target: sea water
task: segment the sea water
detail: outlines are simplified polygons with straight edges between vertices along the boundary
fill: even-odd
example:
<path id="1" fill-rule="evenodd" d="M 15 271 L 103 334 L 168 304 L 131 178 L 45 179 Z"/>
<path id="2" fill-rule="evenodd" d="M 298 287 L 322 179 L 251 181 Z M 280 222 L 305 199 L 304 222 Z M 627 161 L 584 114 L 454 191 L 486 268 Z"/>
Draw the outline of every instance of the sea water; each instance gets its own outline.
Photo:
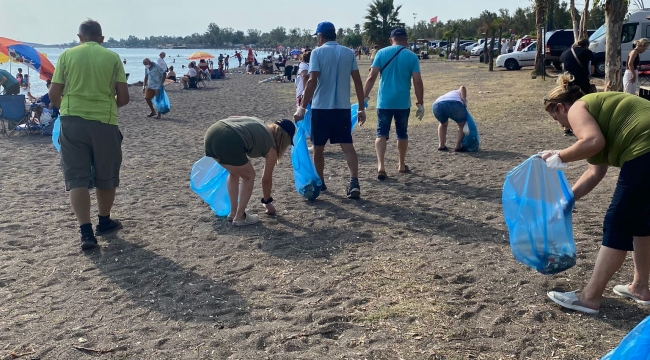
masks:
<path id="1" fill-rule="evenodd" d="M 146 48 L 110 48 L 110 50 L 118 54 L 121 60 L 126 60 L 126 64 L 123 65 L 126 73 L 130 74 L 127 81 L 129 84 L 144 80 L 145 69 L 142 60 L 147 57 L 154 61 L 159 57 L 160 52 L 166 52 L 165 62 L 169 66 L 173 66 L 177 76 L 181 76 L 187 72 L 187 67 L 190 61 L 186 58 L 194 52 L 203 51 L 215 56 L 214 63 L 216 68 L 217 62 L 216 58 L 221 54 L 231 56 L 229 63 L 230 68 L 236 68 L 238 64 L 237 58 L 233 58 L 235 51 L 234 49 L 168 49 Z M 33 69 L 29 69 L 30 81 L 30 91 L 33 96 L 38 97 L 44 95 L 47 91 L 46 84 Z M 55 67 L 59 56 L 67 49 L 59 48 L 36 48 L 36 50 L 44 54 L 52 63 Z M 15 76 L 18 68 L 23 68 L 23 74 L 28 74 L 28 67 L 23 64 L 7 62 L 9 63 L 0 64 L 0 69 L 5 69 Z M 272 54 L 264 51 L 255 51 L 257 60 L 261 62 L 262 58 Z M 245 59 L 247 54 L 247 50 L 236 50 L 242 52 Z M 27 89 L 22 89 L 21 94 L 27 94 Z M 186 65 L 185 70 L 181 66 Z"/>

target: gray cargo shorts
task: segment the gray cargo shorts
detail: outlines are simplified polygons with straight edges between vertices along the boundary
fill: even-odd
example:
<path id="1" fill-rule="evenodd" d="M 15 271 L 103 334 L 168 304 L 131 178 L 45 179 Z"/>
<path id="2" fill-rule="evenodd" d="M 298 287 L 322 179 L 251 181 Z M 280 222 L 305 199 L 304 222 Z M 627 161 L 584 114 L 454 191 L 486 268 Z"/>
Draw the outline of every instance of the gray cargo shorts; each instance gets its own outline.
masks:
<path id="1" fill-rule="evenodd" d="M 117 126 L 102 123 L 98 121 L 87 120 L 76 116 L 60 116 L 61 130 L 59 140 L 61 147 L 61 163 L 67 191 L 77 188 L 96 188 L 104 190 L 109 190 L 119 186 L 119 175 L 122 159 L 121 144 L 123 137 Z"/>

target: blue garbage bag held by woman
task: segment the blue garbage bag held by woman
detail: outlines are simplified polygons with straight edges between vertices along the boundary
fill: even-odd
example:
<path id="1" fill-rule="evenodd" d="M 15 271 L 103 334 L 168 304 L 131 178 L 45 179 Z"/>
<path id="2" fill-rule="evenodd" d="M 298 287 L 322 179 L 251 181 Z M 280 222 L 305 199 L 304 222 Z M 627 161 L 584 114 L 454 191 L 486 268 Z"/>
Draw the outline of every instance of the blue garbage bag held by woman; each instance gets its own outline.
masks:
<path id="1" fill-rule="evenodd" d="M 567 270 L 576 264 L 576 250 L 573 237 L 572 222 L 573 194 L 570 186 L 562 171 L 549 168 L 540 156 L 536 155 L 530 158 L 512 170 L 507 174 L 503 189 L 502 199 L 504 216 L 509 233 L 511 249 L 516 260 L 534 269 L 543 274 L 554 274 Z"/>
<path id="2" fill-rule="evenodd" d="M 205 156 L 195 163 L 192 168 L 190 176 L 190 187 L 201 199 L 207 203 L 217 216 L 227 216 L 230 211 L 230 201 L 228 195 L 227 184 L 228 172 L 218 163 L 213 158 Z"/>

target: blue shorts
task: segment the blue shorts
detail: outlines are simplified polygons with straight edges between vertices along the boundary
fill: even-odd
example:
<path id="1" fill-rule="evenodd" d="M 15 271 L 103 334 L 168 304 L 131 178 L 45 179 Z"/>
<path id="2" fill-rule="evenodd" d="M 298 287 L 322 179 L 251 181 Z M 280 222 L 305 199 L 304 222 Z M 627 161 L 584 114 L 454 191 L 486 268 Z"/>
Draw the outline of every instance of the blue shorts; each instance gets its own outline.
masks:
<path id="1" fill-rule="evenodd" d="M 461 102 L 451 100 L 453 101 L 443 101 L 434 103 L 432 107 L 433 113 L 436 118 L 440 123 L 445 124 L 450 118 L 457 123 L 461 124 L 467 121 L 467 117 L 468 113 L 465 105 Z"/>
<path id="2" fill-rule="evenodd" d="M 650 236 L 650 187 L 647 180 L 650 176 L 650 152 L 626 162 L 622 166 L 611 203 L 604 220 L 603 229 L 603 240 L 602 245 L 614 249 L 628 251 L 633 251 L 633 237 Z"/>
<path id="3" fill-rule="evenodd" d="M 314 146 L 325 146 L 328 140 L 332 144 L 352 144 L 351 125 L 351 109 L 312 109 L 311 126 L 311 141 Z"/>
<path id="4" fill-rule="evenodd" d="M 395 119 L 395 124 L 396 136 L 398 140 L 408 140 L 408 135 L 407 130 L 408 124 L 408 120 L 410 113 L 410 109 L 377 109 L 378 120 L 377 127 L 377 138 L 382 137 L 389 139 L 389 136 L 392 120 Z"/>

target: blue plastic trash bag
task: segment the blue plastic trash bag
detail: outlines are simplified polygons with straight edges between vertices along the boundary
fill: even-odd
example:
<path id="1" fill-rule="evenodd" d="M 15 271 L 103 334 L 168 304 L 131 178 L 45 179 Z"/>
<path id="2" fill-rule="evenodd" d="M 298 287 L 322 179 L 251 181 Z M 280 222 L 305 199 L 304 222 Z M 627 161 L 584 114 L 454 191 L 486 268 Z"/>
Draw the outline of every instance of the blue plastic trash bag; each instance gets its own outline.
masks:
<path id="1" fill-rule="evenodd" d="M 293 140 L 294 143 L 291 154 L 294 176 L 295 187 L 299 194 L 309 201 L 313 201 L 319 196 L 322 184 L 322 182 L 316 170 L 309 153 L 306 138 L 307 135 L 304 129 L 305 124 L 303 120 L 296 123 L 297 130 Z"/>
<path id="2" fill-rule="evenodd" d="M 306 110 L 303 120 L 299 121 L 299 123 L 301 123 L 304 133 L 305 131 L 306 137 L 311 137 L 311 104 L 308 104 Z"/>
<path id="3" fill-rule="evenodd" d="M 60 135 L 60 115 L 54 122 L 54 124 L 52 132 L 52 141 L 54 146 L 59 153 L 60 151 L 59 137 Z"/>
<path id="4" fill-rule="evenodd" d="M 170 110 L 170 102 L 167 94 L 164 88 L 164 86 L 161 86 L 158 93 L 152 100 L 153 104 L 157 111 L 161 114 L 165 114 L 169 112 Z"/>
<path id="5" fill-rule="evenodd" d="M 647 317 L 628 334 L 615 349 L 611 351 L 600 360 L 628 360 L 632 359 L 637 360 L 650 360 L 650 317 Z"/>
<path id="6" fill-rule="evenodd" d="M 462 148 L 469 152 L 475 152 L 479 150 L 479 136 L 477 128 L 475 121 L 469 112 L 467 112 L 467 119 L 465 127 L 467 127 L 468 132 L 465 130 L 466 134 L 463 139 L 461 143 Z"/>
<path id="7" fill-rule="evenodd" d="M 351 105 L 351 131 L 353 132 L 356 127 L 358 123 L 358 113 L 357 115 L 358 107 L 358 103 L 354 103 L 356 104 Z M 364 101 L 364 107 L 366 108 L 368 107 L 368 103 Z"/>
<path id="8" fill-rule="evenodd" d="M 574 197 L 570 186 L 562 171 L 548 168 L 545 162 L 539 156 L 535 155 L 507 173 L 503 189 L 502 200 L 504 217 L 509 233 L 511 249 L 516 260 L 534 269 L 543 274 L 552 274 L 564 271 L 575 265 L 576 261 L 576 250 L 574 242 L 572 227 L 572 211 L 574 203 Z"/>
<path id="9" fill-rule="evenodd" d="M 212 158 L 206 156 L 195 163 L 192 168 L 190 176 L 190 189 L 198 195 L 208 204 L 217 216 L 227 216 L 230 211 L 230 202 L 227 189 L 227 179 L 229 174 L 226 169 L 221 166 Z"/>

